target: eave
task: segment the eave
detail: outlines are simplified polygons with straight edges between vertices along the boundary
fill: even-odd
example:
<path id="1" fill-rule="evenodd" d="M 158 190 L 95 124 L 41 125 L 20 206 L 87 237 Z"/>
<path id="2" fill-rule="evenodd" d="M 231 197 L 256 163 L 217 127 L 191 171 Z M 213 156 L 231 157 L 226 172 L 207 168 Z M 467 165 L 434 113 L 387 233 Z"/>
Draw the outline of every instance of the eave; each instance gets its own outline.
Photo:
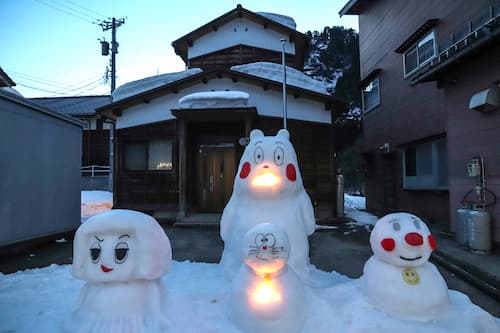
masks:
<path id="1" fill-rule="evenodd" d="M 188 51 L 188 47 L 192 46 L 195 40 L 213 31 L 217 31 L 219 27 L 227 23 L 236 18 L 244 17 L 260 24 L 266 29 L 272 27 L 276 30 L 288 36 L 289 41 L 293 41 L 295 44 L 298 55 L 303 62 L 304 58 L 303 54 L 307 43 L 307 37 L 302 33 L 285 25 L 281 24 L 266 17 L 248 10 L 238 4 L 236 8 L 209 22 L 204 25 L 181 37 L 171 43 L 174 48 L 176 54 L 180 56 L 187 65 L 188 61 L 187 55 Z"/>
<path id="2" fill-rule="evenodd" d="M 349 0 L 339 12 L 339 16 L 341 17 L 345 15 L 358 15 L 362 13 L 369 5 L 375 2 L 374 0 Z"/>
<path id="3" fill-rule="evenodd" d="M 404 53 L 409 48 L 413 45 L 428 32 L 438 24 L 439 20 L 434 18 L 435 19 L 430 19 L 428 20 L 423 24 L 409 37 L 399 46 L 396 48 L 395 52 L 398 53 Z"/>
<path id="4" fill-rule="evenodd" d="M 183 89 L 190 86 L 201 83 L 208 83 L 209 79 L 224 78 L 230 78 L 233 82 L 242 81 L 249 82 L 257 86 L 259 85 L 265 90 L 273 89 L 279 91 L 282 89 L 282 83 L 231 70 L 218 69 L 200 73 L 188 77 L 123 99 L 96 109 L 96 112 L 105 116 L 113 118 L 117 116 L 121 116 L 123 110 L 132 106 L 141 104 L 159 97 L 169 94 L 176 94 Z M 325 104 L 325 110 L 347 110 L 348 103 L 344 102 L 336 97 L 323 94 L 298 87 L 287 85 L 287 92 L 296 98 L 307 97 L 317 100 Z"/>

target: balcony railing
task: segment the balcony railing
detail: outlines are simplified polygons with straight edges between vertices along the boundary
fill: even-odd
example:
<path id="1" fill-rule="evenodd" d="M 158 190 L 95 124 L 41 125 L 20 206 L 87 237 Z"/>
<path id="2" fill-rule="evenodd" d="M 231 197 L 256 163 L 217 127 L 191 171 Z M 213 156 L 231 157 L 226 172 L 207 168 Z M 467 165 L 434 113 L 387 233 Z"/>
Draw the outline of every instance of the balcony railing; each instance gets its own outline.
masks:
<path id="1" fill-rule="evenodd" d="M 452 33 L 450 39 L 442 41 L 440 41 L 440 54 L 430 62 L 430 67 L 440 63 L 467 46 L 480 39 L 486 34 L 490 27 L 496 25 L 500 19 L 500 4 L 492 6 L 488 6 L 460 26 Z"/>
<path id="2" fill-rule="evenodd" d="M 84 176 L 88 176 L 92 177 L 99 176 L 105 176 L 109 175 L 110 170 L 109 166 L 90 165 L 88 166 L 83 166 L 81 169 L 81 175 Z"/>

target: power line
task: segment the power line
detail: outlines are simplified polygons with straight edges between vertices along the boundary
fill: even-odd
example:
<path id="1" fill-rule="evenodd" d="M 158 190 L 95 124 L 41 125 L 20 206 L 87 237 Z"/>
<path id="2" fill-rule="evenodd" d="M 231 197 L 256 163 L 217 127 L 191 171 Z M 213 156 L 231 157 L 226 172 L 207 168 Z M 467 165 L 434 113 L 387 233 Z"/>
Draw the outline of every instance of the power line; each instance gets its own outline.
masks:
<path id="1" fill-rule="evenodd" d="M 96 19 L 95 17 L 85 13 L 81 11 L 67 5 L 56 0 L 47 0 L 49 1 L 60 6 L 65 8 L 79 15 L 88 17 L 89 18 L 95 21 Z"/>
<path id="2" fill-rule="evenodd" d="M 93 76 L 77 82 L 75 83 L 67 84 L 58 82 L 27 74 L 12 70 L 5 68 L 5 71 L 12 76 L 21 78 L 22 80 L 26 80 L 45 85 L 53 86 L 53 87 L 61 89 L 66 89 L 75 87 L 85 83 L 86 85 L 91 79 L 94 83 L 96 79 L 102 77 L 99 75 L 93 75 Z"/>
<path id="3" fill-rule="evenodd" d="M 97 24 L 85 18 L 75 14 L 62 9 L 49 4 L 44 2 L 40 0 L 34 0 L 37 2 L 48 7 L 74 17 L 92 24 Z"/>
<path id="4" fill-rule="evenodd" d="M 100 16 L 104 18 L 108 17 L 107 16 L 93 10 L 85 7 L 74 2 L 70 0 L 65 0 L 68 2 L 80 8 L 96 15 Z"/>
<path id="5" fill-rule="evenodd" d="M 84 92 L 90 90 L 97 88 L 100 84 L 101 78 L 99 78 L 99 79 L 79 87 L 72 89 L 67 89 L 64 91 L 58 91 L 46 89 L 27 84 L 26 83 L 17 81 L 16 84 L 20 85 L 21 86 L 35 90 L 53 94 L 58 94 L 67 95 L 74 94 L 74 92 L 80 90 L 89 86 L 94 85 L 94 86 L 89 89 L 84 90 Z"/>

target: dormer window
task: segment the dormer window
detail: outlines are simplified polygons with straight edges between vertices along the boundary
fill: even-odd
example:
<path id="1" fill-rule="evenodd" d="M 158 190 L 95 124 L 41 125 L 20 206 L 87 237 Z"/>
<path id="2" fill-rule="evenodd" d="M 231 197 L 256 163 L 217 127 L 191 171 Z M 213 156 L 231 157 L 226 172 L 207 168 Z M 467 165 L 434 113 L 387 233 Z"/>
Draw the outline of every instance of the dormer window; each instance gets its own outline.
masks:
<path id="1" fill-rule="evenodd" d="M 436 56 L 436 47 L 434 31 L 430 31 L 425 35 L 417 42 L 406 50 L 403 55 L 404 72 L 405 76 L 408 76 Z"/>

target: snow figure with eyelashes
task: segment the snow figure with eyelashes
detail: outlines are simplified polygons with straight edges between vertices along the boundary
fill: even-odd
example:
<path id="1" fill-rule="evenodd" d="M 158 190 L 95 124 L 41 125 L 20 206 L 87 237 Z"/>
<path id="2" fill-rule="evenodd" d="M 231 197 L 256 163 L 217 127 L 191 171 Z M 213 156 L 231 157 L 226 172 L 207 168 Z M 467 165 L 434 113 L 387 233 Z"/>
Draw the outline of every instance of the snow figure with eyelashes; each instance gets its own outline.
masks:
<path id="1" fill-rule="evenodd" d="M 66 326 L 66 332 L 92 333 L 149 332 L 159 333 L 167 331 L 169 326 L 166 311 L 166 290 L 162 277 L 171 267 L 171 248 L 170 241 L 161 227 L 154 218 L 142 213 L 128 210 L 111 210 L 111 211 L 94 216 L 81 225 L 75 234 L 72 273 L 75 277 L 87 281 L 81 291 L 76 308 Z"/>
<path id="2" fill-rule="evenodd" d="M 304 288 L 299 278 L 293 270 L 287 267 L 288 258 L 293 253 L 286 232 L 282 229 L 270 223 L 262 223 L 249 230 L 240 244 L 240 252 L 244 254 L 244 259 L 232 283 L 227 310 L 227 316 L 230 322 L 241 331 L 251 333 L 255 332 L 264 333 L 286 332 L 291 333 L 300 332 L 304 324 L 305 300 Z"/>
<path id="3" fill-rule="evenodd" d="M 314 232 L 315 226 L 314 211 L 309 197 L 304 189 L 295 151 L 289 139 L 289 131 L 281 129 L 276 136 L 265 136 L 261 130 L 253 130 L 250 134 L 250 140 L 241 158 L 237 174 L 234 183 L 233 193 L 223 212 L 221 219 L 220 234 L 224 242 L 224 249 L 221 261 L 223 270 L 227 277 L 231 277 L 238 269 L 243 259 L 240 249 L 242 240 L 246 232 L 257 224 L 268 221 L 282 228 L 287 232 L 292 249 L 289 264 L 301 277 L 307 278 L 309 271 L 309 249 L 308 236 Z"/>
<path id="4" fill-rule="evenodd" d="M 370 243 L 374 255 L 365 263 L 363 275 L 361 279 L 362 290 L 374 306 L 387 314 L 401 319 L 427 322 L 439 319 L 446 310 L 449 304 L 448 289 L 446 283 L 434 265 L 428 262 L 431 253 L 436 247 L 436 243 L 427 226 L 422 220 L 412 214 L 404 213 L 394 213 L 385 216 L 378 220 L 370 236 Z"/>

